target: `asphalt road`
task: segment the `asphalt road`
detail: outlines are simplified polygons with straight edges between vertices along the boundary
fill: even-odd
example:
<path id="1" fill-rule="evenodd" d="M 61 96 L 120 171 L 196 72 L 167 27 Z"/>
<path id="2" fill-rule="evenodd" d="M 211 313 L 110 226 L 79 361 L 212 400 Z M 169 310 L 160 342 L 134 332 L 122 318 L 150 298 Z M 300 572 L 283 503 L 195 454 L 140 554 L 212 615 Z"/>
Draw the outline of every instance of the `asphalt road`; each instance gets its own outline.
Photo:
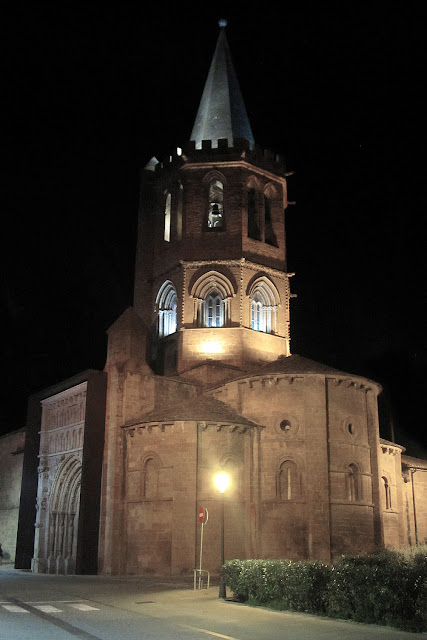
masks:
<path id="1" fill-rule="evenodd" d="M 427 633 L 413 634 L 383 627 L 327 619 L 305 614 L 269 611 L 262 608 L 252 608 L 218 598 L 218 589 L 215 585 L 208 590 L 193 591 L 191 578 L 165 580 L 146 577 L 72 576 L 39 575 L 15 570 L 3 565 L 0 569 L 0 640 L 109 640 L 269 640 L 382 640 L 427 639 Z"/>

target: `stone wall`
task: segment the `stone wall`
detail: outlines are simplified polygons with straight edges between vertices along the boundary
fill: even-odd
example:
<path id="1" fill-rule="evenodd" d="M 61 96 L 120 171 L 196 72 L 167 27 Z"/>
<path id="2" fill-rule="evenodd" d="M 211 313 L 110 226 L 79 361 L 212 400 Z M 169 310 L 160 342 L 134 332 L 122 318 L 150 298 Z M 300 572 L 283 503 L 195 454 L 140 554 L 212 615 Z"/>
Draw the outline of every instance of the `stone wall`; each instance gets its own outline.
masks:
<path id="1" fill-rule="evenodd" d="M 244 416 L 263 426 L 260 440 L 259 469 L 259 551 L 263 557 L 288 557 L 292 559 L 318 559 L 329 561 L 343 553 L 357 553 L 370 550 L 374 547 L 375 505 L 373 499 L 373 476 L 377 467 L 378 445 L 378 424 L 366 399 L 367 381 L 359 378 L 307 374 L 291 375 L 276 374 L 245 378 L 224 384 L 213 392 L 217 398 L 227 403 Z"/>
<path id="2" fill-rule="evenodd" d="M 25 441 L 25 429 L 21 429 L 0 437 L 0 542 L 2 545 L 4 557 L 3 562 L 14 562 L 15 557 L 19 510 L 24 447 Z"/>
<path id="3" fill-rule="evenodd" d="M 170 574 L 189 573 L 199 564 L 200 542 L 197 514 L 200 507 L 208 508 L 209 518 L 205 531 L 203 568 L 215 573 L 219 571 L 220 559 L 221 496 L 214 485 L 214 475 L 224 467 L 231 477 L 231 484 L 225 495 L 224 508 L 226 532 L 225 558 L 251 557 L 248 504 L 251 496 L 251 434 L 221 425 L 204 425 L 193 422 L 176 421 L 169 424 L 156 423 L 124 428 L 126 465 L 125 474 L 125 501 L 121 549 L 123 570 L 129 574 L 153 573 L 158 574 Z"/>
<path id="4" fill-rule="evenodd" d="M 402 477 L 402 464 L 401 455 L 403 448 L 387 441 L 382 440 L 380 444 L 380 469 L 379 488 L 380 506 L 384 541 L 384 545 L 389 548 L 398 548 L 409 544 L 404 534 L 404 521 L 402 507 L 404 502 L 402 491 L 404 483 Z"/>
<path id="5" fill-rule="evenodd" d="M 403 531 L 404 546 L 423 544 L 427 544 L 427 461 L 418 459 L 403 455 L 402 457 L 403 479 L 402 485 L 401 516 L 401 524 Z"/>

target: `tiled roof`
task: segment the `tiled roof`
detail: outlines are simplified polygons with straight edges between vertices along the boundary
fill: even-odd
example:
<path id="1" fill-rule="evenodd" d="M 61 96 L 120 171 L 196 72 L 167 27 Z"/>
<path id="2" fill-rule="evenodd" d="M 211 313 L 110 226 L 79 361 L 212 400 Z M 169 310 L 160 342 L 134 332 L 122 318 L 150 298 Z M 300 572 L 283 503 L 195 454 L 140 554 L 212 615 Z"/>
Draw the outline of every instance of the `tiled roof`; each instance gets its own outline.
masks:
<path id="1" fill-rule="evenodd" d="M 421 469 L 426 469 L 427 471 L 427 460 L 425 460 L 405 455 L 402 455 L 401 459 L 404 466 Z"/>
<path id="2" fill-rule="evenodd" d="M 318 374 L 328 376 L 336 376 L 343 377 L 360 378 L 371 383 L 381 389 L 381 385 L 377 382 L 371 380 L 357 374 L 342 371 L 329 366 L 298 355 L 292 355 L 287 357 L 281 356 L 277 359 L 268 363 L 262 363 L 236 375 L 220 384 L 214 384 L 210 386 L 210 390 L 222 386 L 234 380 L 246 379 L 251 377 L 260 376 L 282 374 L 291 375 Z"/>
<path id="3" fill-rule="evenodd" d="M 203 421 L 227 424 L 233 424 L 252 428 L 260 426 L 255 423 L 240 415 L 227 405 L 219 400 L 210 396 L 203 395 L 191 398 L 176 397 L 172 400 L 163 403 L 150 412 L 142 416 L 137 423 L 176 421 Z"/>
<path id="4" fill-rule="evenodd" d="M 296 373 L 333 374 L 349 375 L 344 372 L 319 362 L 297 355 L 292 355 L 287 357 L 280 357 L 275 361 L 262 365 L 250 372 L 255 374 L 259 372 L 260 375 L 267 373 Z"/>

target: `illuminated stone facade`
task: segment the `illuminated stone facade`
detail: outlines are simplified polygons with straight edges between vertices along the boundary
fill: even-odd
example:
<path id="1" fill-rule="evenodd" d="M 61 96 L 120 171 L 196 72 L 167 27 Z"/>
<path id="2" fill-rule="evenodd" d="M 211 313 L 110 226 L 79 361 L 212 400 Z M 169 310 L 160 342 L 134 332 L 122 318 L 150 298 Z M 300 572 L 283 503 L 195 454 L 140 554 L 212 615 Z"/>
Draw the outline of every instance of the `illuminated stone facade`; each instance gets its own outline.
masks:
<path id="1" fill-rule="evenodd" d="M 191 572 L 199 563 L 200 526 L 196 517 L 201 506 L 210 514 L 205 528 L 203 569 L 219 571 L 222 498 L 214 484 L 215 473 L 226 469 L 232 481 L 224 496 L 225 559 L 256 557 L 332 561 L 343 553 L 360 553 L 384 546 L 399 547 L 427 540 L 427 462 L 404 456 L 401 446 L 380 439 L 377 398 L 382 389 L 376 382 L 291 354 L 290 335 L 291 276 L 287 269 L 285 230 L 288 176 L 282 157 L 256 148 L 222 28 L 190 142 L 162 162 L 152 159 L 142 172 L 133 306 L 128 308 L 109 329 L 105 372 L 95 372 L 37 395 L 30 403 L 25 473 L 38 481 L 38 493 L 26 489 L 21 500 L 22 533 L 18 537 L 20 567 L 27 566 L 29 552 L 34 571 L 179 574 Z M 35 542 L 31 509 L 38 498 Z M 38 453 L 38 468 L 32 469 Z M 101 497 L 101 458 L 103 454 Z"/>
<path id="2" fill-rule="evenodd" d="M 28 408 L 19 519 L 16 547 L 16 567 L 44 573 L 96 573 L 98 569 L 98 543 L 101 482 L 105 421 L 106 373 L 89 369 L 52 387 L 41 391 L 30 398 Z"/>
<path id="3" fill-rule="evenodd" d="M 228 118 L 219 107 L 215 83 L 225 89 L 228 78 L 219 78 L 226 42 L 222 30 L 190 143 L 162 163 L 153 158 L 143 171 L 136 262 L 134 303 L 110 329 L 106 369 L 108 376 L 105 464 L 103 487 L 100 570 L 109 573 L 186 573 L 198 565 L 199 533 L 196 516 L 201 505 L 209 511 L 209 520 L 205 529 L 204 568 L 214 572 L 219 569 L 221 497 L 212 480 L 220 469 L 228 470 L 232 482 L 225 495 L 225 558 L 253 557 L 332 560 L 343 553 L 359 553 L 383 546 L 403 546 L 413 525 L 404 524 L 401 447 L 380 441 L 377 398 L 382 388 L 373 381 L 336 370 L 290 353 L 290 277 L 286 267 L 285 224 L 288 176 L 282 158 L 255 147 L 249 133 L 245 139 L 230 134 L 234 127 L 227 121 L 221 130 L 216 113 Z M 418 538 L 426 537 L 425 518 L 419 507 Z M 199 133 L 214 130 L 220 139 L 199 140 Z M 228 87 L 230 101 L 242 99 Z M 230 70 L 230 63 L 222 67 L 223 76 Z M 240 130 L 251 131 L 246 122 Z M 391 496 L 385 503 L 386 487 Z"/>
<path id="4" fill-rule="evenodd" d="M 38 470 L 39 476 L 37 500 L 37 513 L 33 567 L 34 572 L 65 573 L 75 573 L 77 546 L 77 535 L 79 520 L 80 495 L 83 443 L 83 435 L 85 419 L 87 382 L 84 383 L 42 401 L 42 413 L 39 466 Z"/>

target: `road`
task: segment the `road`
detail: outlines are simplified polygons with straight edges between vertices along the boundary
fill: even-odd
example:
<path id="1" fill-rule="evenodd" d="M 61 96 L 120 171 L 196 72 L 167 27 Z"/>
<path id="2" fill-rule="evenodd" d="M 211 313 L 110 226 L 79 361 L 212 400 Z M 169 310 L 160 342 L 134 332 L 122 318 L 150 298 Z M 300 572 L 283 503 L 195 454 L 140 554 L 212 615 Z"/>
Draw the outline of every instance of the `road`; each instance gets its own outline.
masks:
<path id="1" fill-rule="evenodd" d="M 413 634 L 378 626 L 331 620 L 306 614 L 268 611 L 262 608 L 252 608 L 227 600 L 219 600 L 217 587 L 193 592 L 191 579 L 158 579 L 146 577 L 86 576 L 69 576 L 39 575 L 13 569 L 4 564 L 0 569 L 0 640 L 124 640 L 374 640 L 427 639 L 427 633 Z"/>

